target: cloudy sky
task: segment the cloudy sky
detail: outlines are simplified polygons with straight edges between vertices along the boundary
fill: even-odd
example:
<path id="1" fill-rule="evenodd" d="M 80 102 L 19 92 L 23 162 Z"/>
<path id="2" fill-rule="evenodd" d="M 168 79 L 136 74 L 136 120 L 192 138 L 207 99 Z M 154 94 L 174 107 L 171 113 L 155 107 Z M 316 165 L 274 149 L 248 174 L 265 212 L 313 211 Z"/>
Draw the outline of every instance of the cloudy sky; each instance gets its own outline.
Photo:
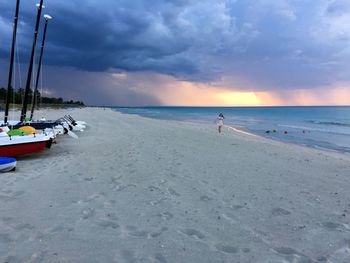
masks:
<path id="1" fill-rule="evenodd" d="M 100 105 L 303 105 L 350 104 L 350 0 L 181 0 L 69 0 L 44 0 L 45 12 L 55 17 L 49 24 L 43 70 L 43 88 L 47 95 L 62 96 L 67 99 L 80 99 L 89 104 Z M 25 78 L 34 28 L 36 9 L 34 0 L 22 0 L 18 33 L 18 58 L 21 66 L 17 68 L 16 83 L 25 83 Z M 0 85 L 6 86 L 15 1 L 0 0 Z M 19 78 L 18 68 L 23 76 Z M 38 44 L 42 41 L 39 35 Z"/>

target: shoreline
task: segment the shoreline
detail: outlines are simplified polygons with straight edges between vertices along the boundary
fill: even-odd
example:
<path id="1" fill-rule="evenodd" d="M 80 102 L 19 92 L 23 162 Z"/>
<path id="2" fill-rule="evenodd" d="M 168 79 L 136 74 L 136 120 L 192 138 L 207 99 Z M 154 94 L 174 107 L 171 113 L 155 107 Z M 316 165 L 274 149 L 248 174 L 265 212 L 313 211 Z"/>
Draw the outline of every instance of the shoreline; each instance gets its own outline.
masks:
<path id="1" fill-rule="evenodd" d="M 258 138 L 265 139 L 271 141 L 278 142 L 284 144 L 298 146 L 325 152 L 341 154 L 342 155 L 350 156 L 350 152 L 331 148 L 323 147 L 316 145 L 307 144 L 300 142 L 296 142 L 283 140 L 278 138 L 269 137 L 258 134 L 238 128 L 232 125 L 226 125 L 225 123 L 224 127 L 237 133 L 238 133 Z M 139 115 L 141 114 L 131 113 L 127 113 L 119 111 L 118 112 L 118 108 L 108 107 L 106 107 L 114 111 L 123 114 L 133 116 L 137 116 L 143 118 L 155 120 L 174 122 L 180 122 L 197 125 L 208 125 L 208 127 L 217 127 L 216 124 L 212 125 L 209 124 L 203 121 L 204 122 L 197 122 L 189 120 L 180 120 L 164 119 L 147 116 Z M 340 107 L 344 107 L 345 106 L 340 106 Z M 330 106 L 326 106 L 324 107 L 328 107 Z M 312 107 L 314 106 L 309 106 Z"/>
<path id="2" fill-rule="evenodd" d="M 105 111 L 108 110 L 133 117 L 134 116 L 148 120 L 148 119 L 153 120 L 163 121 L 173 123 L 196 125 L 203 126 L 209 129 L 214 128 L 216 131 L 217 127 L 217 124 L 211 125 L 205 122 L 198 122 L 187 120 L 181 120 L 163 119 L 144 116 L 137 114 L 126 113 L 118 111 L 116 108 L 110 107 L 97 106 L 71 107 L 70 106 L 64 107 L 52 107 L 43 107 L 39 110 L 37 110 L 35 115 L 45 117 L 45 113 L 49 113 L 52 117 L 56 115 L 54 114 L 66 110 L 71 111 L 82 109 L 93 109 Z M 350 152 L 329 148 L 322 147 L 315 145 L 311 145 L 295 142 L 281 140 L 277 138 L 267 137 L 244 130 L 231 125 L 226 125 L 225 123 L 224 127 L 238 134 L 245 135 L 252 137 L 252 138 L 266 140 L 271 142 L 275 142 L 292 146 L 300 147 L 317 151 L 333 154 L 341 155 L 350 156 Z M 16 111 L 14 114 L 15 116 L 20 114 L 20 111 Z M 60 116 L 59 114 L 55 116 L 57 118 Z M 9 115 L 11 118 L 11 111 Z"/>

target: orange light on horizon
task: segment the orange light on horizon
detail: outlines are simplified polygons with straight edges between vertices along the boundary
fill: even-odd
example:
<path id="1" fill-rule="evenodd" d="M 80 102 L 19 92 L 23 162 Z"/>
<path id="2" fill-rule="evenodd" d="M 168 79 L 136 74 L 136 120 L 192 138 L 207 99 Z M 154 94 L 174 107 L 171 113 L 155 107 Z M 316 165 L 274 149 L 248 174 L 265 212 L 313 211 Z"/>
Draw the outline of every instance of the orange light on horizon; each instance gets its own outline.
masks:
<path id="1" fill-rule="evenodd" d="M 228 92 L 217 92 L 217 93 L 213 95 L 218 101 L 220 105 L 227 106 L 257 106 L 262 104 L 260 100 L 255 93 L 256 92 L 240 92 L 230 91 Z"/>
<path id="2" fill-rule="evenodd" d="M 332 85 L 307 89 L 286 89 L 268 88 L 264 89 L 252 87 L 248 90 L 237 87 L 227 87 L 205 83 L 180 80 L 168 75 L 149 73 L 151 72 L 132 73 L 117 73 L 112 75 L 114 80 L 119 84 L 120 89 L 125 87 L 140 95 L 145 94 L 146 96 L 155 98 L 161 105 L 174 106 L 301 106 L 324 105 L 350 105 L 350 83 L 335 83 Z"/>

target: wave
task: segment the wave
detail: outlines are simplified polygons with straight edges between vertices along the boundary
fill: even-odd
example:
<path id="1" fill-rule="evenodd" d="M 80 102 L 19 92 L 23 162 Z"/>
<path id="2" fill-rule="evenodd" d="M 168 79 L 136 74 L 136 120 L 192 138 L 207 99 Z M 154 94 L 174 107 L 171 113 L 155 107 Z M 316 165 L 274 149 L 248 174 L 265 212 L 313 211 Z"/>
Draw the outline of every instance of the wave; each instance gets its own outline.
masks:
<path id="1" fill-rule="evenodd" d="M 295 129 L 310 131 L 314 131 L 326 133 L 349 136 L 350 134 L 350 133 L 338 132 L 327 129 L 315 128 L 303 126 L 292 125 L 282 124 L 278 124 L 278 126 L 283 127 Z"/>
<path id="2" fill-rule="evenodd" d="M 290 125 L 284 124 L 278 124 L 278 126 L 290 128 L 299 129 L 307 130 L 316 131 L 326 131 L 328 130 L 314 128 L 303 126 Z"/>
<path id="3" fill-rule="evenodd" d="M 316 124 L 326 125 L 339 126 L 346 127 L 350 127 L 350 124 L 348 123 L 339 122 L 325 121 L 315 121 L 312 120 L 308 121 L 308 122 Z"/>

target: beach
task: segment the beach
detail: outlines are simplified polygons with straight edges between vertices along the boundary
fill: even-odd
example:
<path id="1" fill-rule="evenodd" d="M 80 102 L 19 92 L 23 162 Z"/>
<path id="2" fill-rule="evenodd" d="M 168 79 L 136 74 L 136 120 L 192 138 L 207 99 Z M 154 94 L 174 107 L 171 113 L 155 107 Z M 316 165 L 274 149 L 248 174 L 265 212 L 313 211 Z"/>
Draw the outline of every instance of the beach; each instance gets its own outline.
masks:
<path id="1" fill-rule="evenodd" d="M 77 120 L 85 120 L 89 125 L 85 132 L 77 133 L 79 140 L 66 136 L 59 137 L 51 149 L 40 154 L 18 159 L 18 170 L 14 173 L 0 174 L 0 262 L 231 262 L 350 262 L 350 155 L 315 149 L 236 132 L 226 127 L 220 135 L 214 125 L 152 119 L 121 113 L 108 109 L 88 108 L 49 110 L 37 113 L 38 119 L 42 116 L 54 119 L 70 113 Z"/>

